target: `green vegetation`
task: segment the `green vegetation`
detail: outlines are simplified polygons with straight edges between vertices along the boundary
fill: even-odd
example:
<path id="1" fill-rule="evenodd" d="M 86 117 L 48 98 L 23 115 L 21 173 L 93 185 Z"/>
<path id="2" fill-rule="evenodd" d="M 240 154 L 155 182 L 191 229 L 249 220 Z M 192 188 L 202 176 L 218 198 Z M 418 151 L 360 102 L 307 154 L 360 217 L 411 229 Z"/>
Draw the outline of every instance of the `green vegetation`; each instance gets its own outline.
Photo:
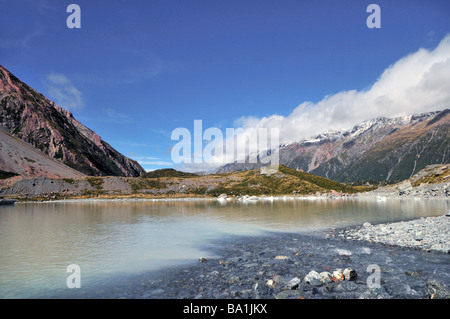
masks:
<path id="1" fill-rule="evenodd" d="M 0 103 L 1 107 L 8 113 L 6 114 L 10 113 L 8 112 L 9 110 L 7 108 L 7 104 L 9 97 L 7 96 L 3 98 Z"/>
<path id="2" fill-rule="evenodd" d="M 166 184 L 157 180 L 139 177 L 140 178 L 134 178 L 130 180 L 131 182 L 131 187 L 133 191 L 135 193 L 141 190 L 150 189 L 161 189 L 166 187 Z"/>
<path id="3" fill-rule="evenodd" d="M 11 178 L 11 177 L 18 176 L 18 174 L 11 172 L 0 170 L 0 179 L 4 179 Z"/>
<path id="4" fill-rule="evenodd" d="M 411 183 L 413 187 L 419 186 L 422 184 L 433 184 L 442 183 L 449 180 L 450 173 L 450 169 L 447 165 L 446 167 L 442 168 L 442 170 L 430 169 L 425 173 L 427 173 L 426 175 L 419 178 Z"/>
<path id="5" fill-rule="evenodd" d="M 107 193 L 103 190 L 93 190 L 85 189 L 84 191 L 83 189 L 82 195 L 85 196 L 91 197 L 96 196 L 103 195 Z"/>
<path id="6" fill-rule="evenodd" d="M 63 152 L 61 146 L 59 146 L 57 152 L 55 152 L 54 158 L 57 159 L 63 159 L 64 155 L 63 157 Z"/>
<path id="7" fill-rule="evenodd" d="M 72 178 L 62 178 L 63 181 L 70 184 L 74 184 L 75 180 Z"/>
<path id="8" fill-rule="evenodd" d="M 282 165 L 280 165 L 279 171 L 286 174 L 294 175 L 300 179 L 316 185 L 321 188 L 328 190 L 333 190 L 341 192 L 350 193 L 354 193 L 355 189 L 348 185 L 334 181 L 333 180 L 318 176 L 303 172 L 297 171 Z"/>
<path id="9" fill-rule="evenodd" d="M 188 192 L 191 194 L 203 195 L 207 194 L 207 188 L 205 187 L 198 187 L 194 189 L 192 189 Z"/>
<path id="10" fill-rule="evenodd" d="M 87 177 L 86 179 L 92 187 L 96 189 L 97 190 L 102 190 L 103 188 L 103 182 L 104 182 L 102 178 L 100 177 Z"/>
<path id="11" fill-rule="evenodd" d="M 31 163 L 35 163 L 35 160 L 31 159 L 27 157 L 24 157 L 25 160 Z"/>
<path id="12" fill-rule="evenodd" d="M 261 174 L 259 170 L 236 172 L 228 174 L 228 180 L 219 182 L 215 187 L 211 187 L 206 191 L 206 187 L 199 187 L 186 191 L 195 194 L 201 194 L 205 193 L 210 196 L 218 196 L 225 193 L 229 196 L 251 195 L 255 196 L 262 195 L 275 195 L 298 194 L 302 195 L 313 194 L 317 192 L 324 193 L 334 191 L 346 193 L 354 193 L 373 189 L 366 186 L 354 187 L 350 185 L 342 184 L 329 179 L 298 171 L 289 168 L 281 165 L 278 172 L 269 176 Z M 218 177 L 220 175 L 209 175 L 209 178 Z"/>
<path id="13" fill-rule="evenodd" d="M 149 172 L 147 172 L 141 175 L 142 178 L 151 178 L 170 177 L 198 177 L 198 175 L 197 174 L 184 172 L 179 171 L 169 168 L 171 169 L 160 169 Z"/>

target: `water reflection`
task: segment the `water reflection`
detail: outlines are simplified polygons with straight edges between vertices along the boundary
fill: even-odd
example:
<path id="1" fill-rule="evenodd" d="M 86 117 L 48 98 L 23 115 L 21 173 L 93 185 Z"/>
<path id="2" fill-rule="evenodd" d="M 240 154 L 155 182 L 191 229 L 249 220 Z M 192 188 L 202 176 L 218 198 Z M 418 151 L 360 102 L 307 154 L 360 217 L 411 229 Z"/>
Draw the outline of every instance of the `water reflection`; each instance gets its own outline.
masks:
<path id="1" fill-rule="evenodd" d="M 83 282 L 92 283 L 114 273 L 130 273 L 150 270 L 177 263 L 195 260 L 200 256 L 208 257 L 205 247 L 223 236 L 260 234 L 264 231 L 307 231 L 361 224 L 366 221 L 374 223 L 413 219 L 423 216 L 441 215 L 447 211 L 447 202 L 443 200 L 293 200 L 289 199 L 246 203 L 234 202 L 221 203 L 217 201 L 105 202 L 20 204 L 10 207 L 0 207 L 0 298 L 17 298 L 39 296 L 42 290 L 66 289 L 66 266 L 75 263 L 81 267 Z"/>

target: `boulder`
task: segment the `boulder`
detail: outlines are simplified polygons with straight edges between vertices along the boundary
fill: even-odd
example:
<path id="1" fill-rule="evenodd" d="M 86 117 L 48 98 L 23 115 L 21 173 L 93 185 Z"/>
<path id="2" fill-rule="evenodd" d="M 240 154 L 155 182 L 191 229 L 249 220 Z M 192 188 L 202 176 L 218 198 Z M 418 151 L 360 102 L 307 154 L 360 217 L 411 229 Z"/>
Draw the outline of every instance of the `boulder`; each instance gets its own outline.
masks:
<path id="1" fill-rule="evenodd" d="M 312 270 L 305 276 L 304 281 L 314 286 L 318 286 L 322 285 L 322 282 L 320 280 L 321 277 L 319 273 L 313 270 Z"/>
<path id="2" fill-rule="evenodd" d="M 286 287 L 290 289 L 296 289 L 299 285 L 301 283 L 301 279 L 297 277 L 295 277 L 293 278 L 287 282 Z"/>
<path id="3" fill-rule="evenodd" d="M 343 272 L 344 279 L 347 280 L 352 280 L 352 279 L 357 277 L 357 274 L 355 270 L 351 268 L 346 268 Z"/>
<path id="4" fill-rule="evenodd" d="M 332 282 L 332 274 L 329 272 L 326 271 L 319 273 L 318 279 L 324 284 L 327 284 Z"/>
<path id="5" fill-rule="evenodd" d="M 337 269 L 333 272 L 332 276 L 332 280 L 335 281 L 340 281 L 345 279 L 345 277 L 344 277 L 342 269 Z"/>

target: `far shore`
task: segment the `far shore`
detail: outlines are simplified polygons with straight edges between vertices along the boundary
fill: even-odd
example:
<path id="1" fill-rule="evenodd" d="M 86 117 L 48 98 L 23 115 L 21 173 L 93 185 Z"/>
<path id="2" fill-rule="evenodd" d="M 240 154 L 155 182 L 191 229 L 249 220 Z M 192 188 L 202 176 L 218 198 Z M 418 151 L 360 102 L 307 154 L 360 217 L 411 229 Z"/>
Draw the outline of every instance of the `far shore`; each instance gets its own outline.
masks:
<path id="1" fill-rule="evenodd" d="M 89 196 L 79 196 L 69 197 L 62 199 L 43 199 L 42 197 L 30 198 L 25 198 L 10 196 L 4 198 L 6 199 L 17 199 L 17 203 L 66 203 L 89 202 L 154 202 L 177 201 L 216 201 L 223 204 L 230 202 L 237 202 L 248 203 L 265 202 L 295 200 L 374 200 L 382 202 L 388 200 L 449 200 L 450 198 L 444 195 L 432 196 L 402 196 L 393 194 L 389 195 L 383 194 L 383 196 L 373 191 L 372 192 L 352 194 L 346 194 L 330 195 L 329 193 L 317 195 L 289 195 L 259 196 L 251 196 L 247 195 L 239 196 L 221 196 L 217 197 L 181 194 L 168 196 L 130 195 L 113 195 L 109 196 L 105 195 L 95 197 Z"/>

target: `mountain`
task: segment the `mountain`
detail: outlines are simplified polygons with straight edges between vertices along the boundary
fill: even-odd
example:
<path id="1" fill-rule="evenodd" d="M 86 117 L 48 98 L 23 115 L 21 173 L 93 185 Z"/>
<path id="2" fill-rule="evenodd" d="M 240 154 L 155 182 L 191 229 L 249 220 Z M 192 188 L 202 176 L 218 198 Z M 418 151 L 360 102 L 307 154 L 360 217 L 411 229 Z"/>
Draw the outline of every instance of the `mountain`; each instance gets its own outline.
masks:
<path id="1" fill-rule="evenodd" d="M 365 180 L 382 181 L 393 181 L 407 179 L 429 164 L 444 164 L 449 162 L 450 156 L 450 111 L 447 109 L 442 111 L 425 113 L 394 118 L 379 118 L 366 121 L 346 131 L 327 132 L 309 139 L 281 146 L 279 151 L 280 163 L 294 169 L 342 182 L 352 182 Z M 235 164 L 231 163 L 219 168 L 216 173 L 260 167 L 260 164 Z"/>
<path id="2" fill-rule="evenodd" d="M 46 155 L 27 143 L 19 139 L 12 136 L 0 128 L 0 171 L 12 172 L 25 177 L 39 176 L 53 178 L 63 177 L 70 178 L 80 178 L 86 175 L 77 171 Z"/>
<path id="3" fill-rule="evenodd" d="M 432 165 L 428 165 L 410 178 L 395 184 L 384 186 L 360 195 L 362 197 L 372 198 L 377 197 L 381 199 L 388 198 L 448 198 L 450 187 L 450 165 L 446 164 L 434 164 Z"/>
<path id="4" fill-rule="evenodd" d="M 44 154 L 75 170 L 87 175 L 98 176 L 119 176 L 136 177 L 146 171 L 135 161 L 125 157 L 104 141 L 94 132 L 76 120 L 70 112 L 62 108 L 21 81 L 0 65 L 0 127 L 4 128 L 10 135 L 24 141 Z"/>

